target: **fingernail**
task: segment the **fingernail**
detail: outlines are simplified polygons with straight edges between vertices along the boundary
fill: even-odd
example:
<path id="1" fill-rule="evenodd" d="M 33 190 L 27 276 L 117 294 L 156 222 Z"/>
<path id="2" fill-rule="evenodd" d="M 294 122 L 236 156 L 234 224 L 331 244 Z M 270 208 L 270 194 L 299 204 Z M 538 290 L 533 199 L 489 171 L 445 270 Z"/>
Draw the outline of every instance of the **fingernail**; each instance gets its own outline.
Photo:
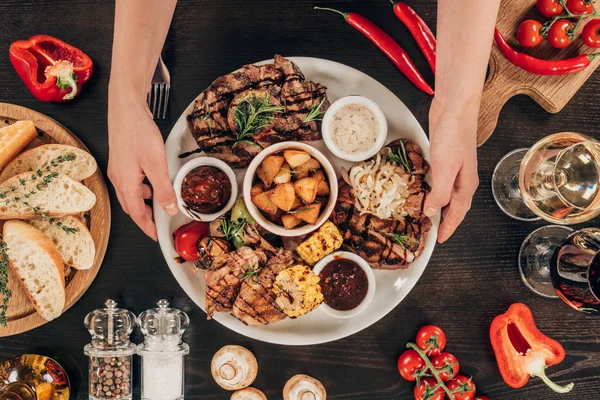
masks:
<path id="1" fill-rule="evenodd" d="M 177 208 L 175 203 L 172 203 L 165 206 L 165 210 L 168 214 L 173 215 L 177 213 Z"/>
<path id="2" fill-rule="evenodd" d="M 434 207 L 428 207 L 424 212 L 425 215 L 429 217 L 434 215 L 439 209 Z"/>

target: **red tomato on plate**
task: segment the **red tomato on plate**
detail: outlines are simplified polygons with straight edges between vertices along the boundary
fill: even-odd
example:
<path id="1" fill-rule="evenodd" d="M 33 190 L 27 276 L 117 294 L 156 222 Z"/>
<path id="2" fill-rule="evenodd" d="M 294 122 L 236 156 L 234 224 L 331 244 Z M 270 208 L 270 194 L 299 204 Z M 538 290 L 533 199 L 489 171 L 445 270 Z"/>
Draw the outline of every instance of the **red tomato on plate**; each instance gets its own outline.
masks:
<path id="1" fill-rule="evenodd" d="M 544 16 L 549 17 L 553 17 L 559 15 L 563 12 L 563 8 L 557 0 L 537 0 L 536 3 L 539 12 Z"/>
<path id="2" fill-rule="evenodd" d="M 585 25 L 581 35 L 584 42 L 587 46 L 594 48 L 600 48 L 600 19 L 593 19 Z"/>
<path id="3" fill-rule="evenodd" d="M 443 352 L 438 355 L 431 358 L 431 362 L 438 371 L 440 378 L 444 382 L 446 382 L 458 375 L 460 367 L 457 358 L 452 354 L 447 352 Z"/>
<path id="4" fill-rule="evenodd" d="M 590 14 L 594 14 L 594 8 L 592 4 L 584 0 L 567 0 L 566 7 L 571 13 L 579 15 Z"/>
<path id="5" fill-rule="evenodd" d="M 519 42 L 522 46 L 530 48 L 535 47 L 541 44 L 543 39 L 539 31 L 542 29 L 542 25 L 539 21 L 533 20 L 526 20 L 520 24 L 517 30 L 517 38 Z"/>
<path id="6" fill-rule="evenodd" d="M 472 379 L 461 375 L 449 381 L 446 386 L 450 389 L 453 393 L 451 400 L 474 400 L 476 392 L 476 387 Z"/>
<path id="7" fill-rule="evenodd" d="M 548 32 L 548 41 L 553 47 L 561 49 L 567 47 L 571 43 L 573 35 L 573 30 L 574 26 L 569 20 L 565 19 L 560 19 L 555 22 L 550 28 Z"/>
<path id="8" fill-rule="evenodd" d="M 415 400 L 444 400 L 445 396 L 445 392 L 443 388 L 439 387 L 435 390 L 432 389 L 437 385 L 437 381 L 432 378 L 425 378 L 421 380 L 421 381 L 419 386 L 415 386 L 414 393 Z"/>
<path id="9" fill-rule="evenodd" d="M 202 222 L 194 221 L 182 226 L 173 233 L 174 242 L 175 248 L 180 257 L 187 261 L 196 261 L 199 257 L 197 244 L 199 240 L 209 235 L 209 224 Z"/>
<path id="10" fill-rule="evenodd" d="M 442 329 L 436 326 L 432 325 L 428 325 L 421 328 L 418 332 L 416 338 L 416 342 L 417 346 L 425 352 L 429 356 L 434 356 L 440 354 L 443 350 L 446 344 L 446 337 Z"/>
<path id="11" fill-rule="evenodd" d="M 426 366 L 425 362 L 418 353 L 414 350 L 411 349 L 406 351 L 399 357 L 398 362 L 398 369 L 400 374 L 405 380 L 410 381 L 416 381 L 416 378 L 415 374 L 419 371 L 423 370 Z"/>

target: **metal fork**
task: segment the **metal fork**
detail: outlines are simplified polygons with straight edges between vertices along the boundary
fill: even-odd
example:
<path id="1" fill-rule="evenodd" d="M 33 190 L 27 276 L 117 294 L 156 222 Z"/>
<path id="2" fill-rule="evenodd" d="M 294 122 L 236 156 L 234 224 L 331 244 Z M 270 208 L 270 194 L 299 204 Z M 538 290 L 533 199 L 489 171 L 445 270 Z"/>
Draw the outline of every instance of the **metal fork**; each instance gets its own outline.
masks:
<path id="1" fill-rule="evenodd" d="M 149 107 L 152 112 L 154 119 L 165 119 L 169 99 L 170 89 L 170 74 L 161 57 L 160 57 L 154 74 L 153 76 L 151 85 L 147 94 L 147 102 Z"/>

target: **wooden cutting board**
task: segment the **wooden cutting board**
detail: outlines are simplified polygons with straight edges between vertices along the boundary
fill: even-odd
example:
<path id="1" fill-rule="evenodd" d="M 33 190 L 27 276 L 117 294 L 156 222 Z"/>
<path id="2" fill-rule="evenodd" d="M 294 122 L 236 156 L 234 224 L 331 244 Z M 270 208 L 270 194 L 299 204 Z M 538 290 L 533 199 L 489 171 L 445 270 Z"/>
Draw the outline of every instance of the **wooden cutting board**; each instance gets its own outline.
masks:
<path id="1" fill-rule="evenodd" d="M 494 43 L 491 54 L 489 74 L 484 88 L 479 119 L 478 136 L 478 145 L 483 144 L 492 134 L 497 124 L 500 112 L 505 103 L 512 97 L 518 94 L 526 94 L 550 113 L 558 113 L 576 93 L 600 64 L 600 58 L 596 58 L 589 67 L 582 71 L 574 74 L 559 76 L 541 76 L 529 73 L 511 64 L 500 52 Z M 535 0 L 502 0 L 497 23 L 497 27 L 516 50 L 521 51 L 538 58 L 547 59 L 566 59 L 585 53 L 594 53 L 593 49 L 588 48 L 579 37 L 566 49 L 559 50 L 552 47 L 546 41 L 538 47 L 533 49 L 523 49 L 516 40 L 516 30 L 521 22 L 528 19 L 535 19 L 543 23 L 548 20 L 539 13 L 535 5 Z M 594 0 L 595 7 L 600 10 L 600 0 Z"/>
<path id="2" fill-rule="evenodd" d="M 83 182 L 96 196 L 96 204 L 85 216 L 96 247 L 95 259 L 91 269 L 79 271 L 68 268 L 64 271 L 67 278 L 65 311 L 69 309 L 87 290 L 98 273 L 106 252 L 110 231 L 111 218 L 109 197 L 102 173 L 98 170 L 95 174 Z M 58 143 L 74 146 L 89 152 L 85 145 L 68 129 L 56 121 L 36 111 L 12 104 L 0 103 L 0 127 L 4 126 L 17 120 L 30 120 L 34 122 L 39 134 L 26 148 L 30 148 L 49 143 Z M 40 317 L 31 303 L 12 269 L 9 273 L 9 288 L 12 292 L 7 313 L 7 328 L 0 327 L 0 337 L 13 335 L 31 330 L 46 323 L 44 319 Z M 0 220 L 0 230 L 2 225 Z"/>

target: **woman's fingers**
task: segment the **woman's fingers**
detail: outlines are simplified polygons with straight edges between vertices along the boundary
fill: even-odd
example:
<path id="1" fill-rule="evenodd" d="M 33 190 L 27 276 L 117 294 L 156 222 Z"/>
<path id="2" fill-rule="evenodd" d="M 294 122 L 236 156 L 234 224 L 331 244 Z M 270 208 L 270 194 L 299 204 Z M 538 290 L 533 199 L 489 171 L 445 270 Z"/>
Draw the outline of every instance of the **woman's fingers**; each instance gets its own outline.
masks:
<path id="1" fill-rule="evenodd" d="M 471 206 L 471 197 L 459 195 L 453 197 L 444 212 L 443 220 L 438 233 L 438 242 L 443 243 L 451 237 L 464 219 Z"/>
<path id="2" fill-rule="evenodd" d="M 152 186 L 153 198 L 157 200 L 162 209 L 169 215 L 173 215 L 177 214 L 177 199 L 171 182 L 168 173 L 168 167 L 164 155 L 161 157 L 154 157 L 144 168 L 144 172 Z"/>
<path id="3" fill-rule="evenodd" d="M 460 165 L 455 164 L 461 161 L 456 160 L 456 163 L 452 163 L 448 164 L 446 161 L 434 163 L 432 163 L 433 183 L 431 192 L 427 195 L 424 206 L 424 214 L 429 217 L 431 217 L 444 207 L 449 204 L 453 189 Z"/>
<path id="4" fill-rule="evenodd" d="M 141 193 L 129 193 L 126 199 L 128 212 L 132 219 L 140 228 L 148 236 L 157 242 L 157 234 L 155 225 L 152 216 L 152 209 L 149 205 L 145 204 L 144 200 L 141 196 Z"/>
<path id="5" fill-rule="evenodd" d="M 151 200 L 152 198 L 152 188 L 148 185 L 147 184 L 143 184 L 142 187 L 142 196 L 144 200 Z"/>

